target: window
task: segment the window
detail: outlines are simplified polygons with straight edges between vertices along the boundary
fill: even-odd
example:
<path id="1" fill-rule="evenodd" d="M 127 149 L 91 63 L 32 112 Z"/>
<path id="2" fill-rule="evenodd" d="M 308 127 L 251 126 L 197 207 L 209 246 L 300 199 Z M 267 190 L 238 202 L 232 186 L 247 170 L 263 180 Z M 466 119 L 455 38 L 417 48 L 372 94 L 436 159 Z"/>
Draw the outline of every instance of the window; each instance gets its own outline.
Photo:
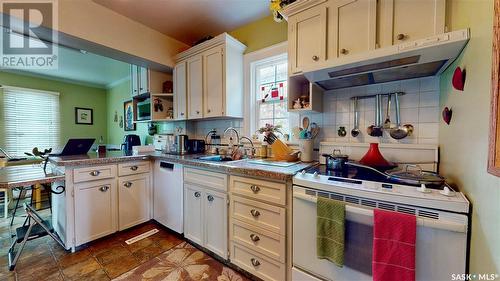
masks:
<path id="1" fill-rule="evenodd" d="M 54 92 L 48 92 L 22 88 L 2 86 L 3 94 L 4 128 L 5 132 L 3 141 L 5 146 L 5 150 L 11 155 L 21 156 L 26 152 L 31 152 L 35 146 L 41 149 L 52 148 L 56 149 L 59 145 L 60 128 L 59 107 L 59 94 Z"/>
<path id="2" fill-rule="evenodd" d="M 281 125 L 283 134 L 289 134 L 290 128 L 289 114 L 287 108 L 287 80 L 288 76 L 287 71 L 288 66 L 286 56 L 281 55 L 276 57 L 256 62 L 254 70 L 255 70 L 254 76 L 255 78 L 254 95 L 256 103 L 255 110 L 255 123 L 256 129 L 263 127 L 267 124 L 277 125 Z"/>

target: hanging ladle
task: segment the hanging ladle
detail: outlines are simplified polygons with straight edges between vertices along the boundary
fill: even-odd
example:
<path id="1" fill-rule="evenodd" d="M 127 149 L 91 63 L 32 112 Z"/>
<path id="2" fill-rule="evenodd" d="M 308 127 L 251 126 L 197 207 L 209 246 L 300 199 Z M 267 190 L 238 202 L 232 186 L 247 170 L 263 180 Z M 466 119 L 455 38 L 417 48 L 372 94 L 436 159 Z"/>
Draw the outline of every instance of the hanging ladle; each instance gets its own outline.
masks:
<path id="1" fill-rule="evenodd" d="M 412 125 L 410 124 L 401 125 L 400 108 L 399 99 L 399 95 L 400 94 L 396 93 L 394 95 L 395 99 L 396 117 L 396 127 L 392 129 L 391 128 L 390 135 L 391 137 L 398 140 L 406 137 L 411 135 L 414 129 Z"/>
<path id="2" fill-rule="evenodd" d="M 367 131 L 368 135 L 375 137 L 380 137 L 383 135 L 382 124 L 381 126 L 382 120 L 381 112 L 382 102 L 381 96 L 382 95 L 378 94 L 375 97 L 375 124 L 372 125 L 367 128 Z"/>
<path id="3" fill-rule="evenodd" d="M 360 134 L 359 125 L 359 118 L 358 103 L 358 99 L 356 96 L 353 101 L 354 109 L 354 127 L 351 131 L 351 135 L 352 137 L 356 137 Z"/>

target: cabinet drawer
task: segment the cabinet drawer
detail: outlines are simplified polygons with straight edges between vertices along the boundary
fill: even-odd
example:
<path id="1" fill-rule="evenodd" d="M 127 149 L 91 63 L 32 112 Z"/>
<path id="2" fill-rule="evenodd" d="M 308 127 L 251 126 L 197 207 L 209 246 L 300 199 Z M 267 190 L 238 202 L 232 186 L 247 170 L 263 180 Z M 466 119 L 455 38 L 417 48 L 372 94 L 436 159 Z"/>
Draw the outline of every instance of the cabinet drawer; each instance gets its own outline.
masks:
<path id="1" fill-rule="evenodd" d="M 99 166 L 80 168 L 74 170 L 73 179 L 75 183 L 88 181 L 99 180 L 103 179 L 112 178 L 116 176 L 116 165 L 110 165 L 106 166 Z"/>
<path id="2" fill-rule="evenodd" d="M 285 235 L 286 230 L 285 227 L 285 223 L 286 217 L 284 208 L 274 206 L 252 200 L 242 198 L 238 196 L 232 196 L 231 203 L 231 211 L 232 217 L 255 226 L 263 228 L 281 235 Z"/>
<path id="3" fill-rule="evenodd" d="M 237 194 L 246 196 L 255 199 L 275 204 L 286 205 L 286 186 L 285 184 L 247 178 L 242 177 L 232 176 L 230 179 L 230 187 L 231 191 Z"/>
<path id="4" fill-rule="evenodd" d="M 285 264 L 275 261 L 257 253 L 245 247 L 243 247 L 235 243 L 232 243 L 231 250 L 231 262 L 236 265 L 242 268 L 252 274 L 264 280 L 273 280 L 280 281 L 285 280 L 286 272 L 286 268 Z"/>
<path id="5" fill-rule="evenodd" d="M 147 173 L 150 171 L 150 162 L 148 161 L 141 161 L 137 162 L 132 162 L 122 163 L 118 165 L 118 175 L 121 176 L 132 175 L 134 174 Z"/>
<path id="6" fill-rule="evenodd" d="M 201 186 L 225 192 L 227 192 L 227 175 L 225 174 L 213 172 L 198 169 L 188 168 L 184 168 L 184 182 L 190 183 Z"/>
<path id="7" fill-rule="evenodd" d="M 271 258 L 285 263 L 285 237 L 280 235 L 251 225 L 237 220 L 233 220 L 230 229 L 230 238 L 232 241 L 254 250 Z"/>

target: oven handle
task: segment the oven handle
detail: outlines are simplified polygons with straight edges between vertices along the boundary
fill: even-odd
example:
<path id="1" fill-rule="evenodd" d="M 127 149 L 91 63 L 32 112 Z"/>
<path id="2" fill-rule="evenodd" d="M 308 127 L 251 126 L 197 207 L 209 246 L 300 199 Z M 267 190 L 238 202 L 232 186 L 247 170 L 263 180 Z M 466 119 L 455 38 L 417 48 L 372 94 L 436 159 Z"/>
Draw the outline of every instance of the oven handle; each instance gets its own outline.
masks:
<path id="1" fill-rule="evenodd" d="M 451 221 L 440 220 L 417 217 L 417 226 L 429 227 L 432 228 L 450 231 L 462 233 L 467 233 L 467 225 Z M 373 209 L 363 208 L 358 207 L 350 205 L 346 205 L 346 219 L 352 221 L 373 225 Z M 315 196 L 305 194 L 294 191 L 293 193 L 293 197 L 299 199 L 307 201 L 316 204 L 317 200 Z"/>

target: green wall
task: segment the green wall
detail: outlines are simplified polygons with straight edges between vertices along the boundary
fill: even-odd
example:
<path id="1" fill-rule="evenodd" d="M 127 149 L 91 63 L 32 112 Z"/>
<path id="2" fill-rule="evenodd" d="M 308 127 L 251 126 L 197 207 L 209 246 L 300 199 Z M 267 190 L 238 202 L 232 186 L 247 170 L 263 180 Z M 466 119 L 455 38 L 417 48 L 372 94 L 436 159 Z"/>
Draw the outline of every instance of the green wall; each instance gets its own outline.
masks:
<path id="1" fill-rule="evenodd" d="M 3 85 L 29 88 L 43 90 L 59 92 L 60 96 L 61 130 L 61 146 L 65 143 L 68 138 L 77 137 L 93 137 L 98 141 L 101 136 L 106 140 L 107 136 L 106 125 L 106 91 L 103 89 L 63 82 L 47 79 L 4 72 L 0 72 L 0 84 Z M 74 113 L 75 107 L 93 108 L 93 125 L 79 125 L 75 124 L 75 117 Z M 0 119 L 0 123 L 4 121 Z"/>
<path id="2" fill-rule="evenodd" d="M 264 48 L 287 40 L 287 22 L 285 21 L 278 23 L 273 20 L 272 16 L 269 16 L 240 27 L 232 31 L 228 32 L 231 35 L 247 46 L 246 53 L 252 52 Z"/>
<path id="3" fill-rule="evenodd" d="M 137 123 L 136 131 L 129 131 L 125 132 L 123 128 L 120 128 L 119 123 L 120 117 L 123 117 L 123 106 L 124 102 L 131 99 L 131 92 L 130 79 L 127 80 L 122 82 L 107 90 L 106 100 L 107 104 L 107 127 L 108 143 L 111 144 L 118 145 L 122 143 L 125 134 L 138 134 L 141 138 L 141 144 L 145 145 L 145 141 L 151 142 L 151 138 L 147 134 L 147 123 Z M 118 120 L 116 123 L 114 120 L 115 111 L 118 115 Z"/>
<path id="4" fill-rule="evenodd" d="M 466 194 L 473 204 L 470 268 L 471 273 L 500 273 L 500 179 L 487 173 L 488 146 L 491 80 L 492 48 L 493 0 L 474 1 L 466 0 L 447 1 L 447 24 L 450 31 L 470 27 L 471 39 L 460 58 L 441 76 L 441 108 L 448 107 L 453 108 L 453 118 L 449 126 L 442 121 L 439 129 L 440 153 L 441 158 L 440 171 Z M 465 87 L 463 92 L 453 89 L 451 85 L 451 78 L 456 65 L 465 68 L 467 72 Z"/>

